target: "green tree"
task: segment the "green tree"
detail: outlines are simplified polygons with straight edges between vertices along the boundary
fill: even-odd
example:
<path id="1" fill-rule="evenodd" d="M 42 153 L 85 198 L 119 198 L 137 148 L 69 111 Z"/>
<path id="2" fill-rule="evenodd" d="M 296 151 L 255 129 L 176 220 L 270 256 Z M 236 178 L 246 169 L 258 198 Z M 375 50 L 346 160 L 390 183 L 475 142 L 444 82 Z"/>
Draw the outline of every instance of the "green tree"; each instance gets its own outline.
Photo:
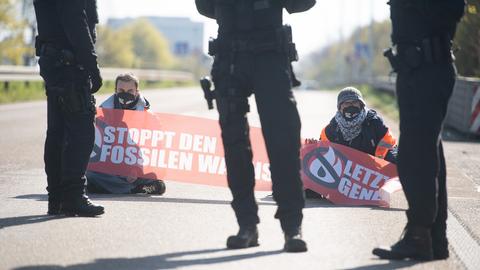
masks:
<path id="1" fill-rule="evenodd" d="M 115 30 L 107 27 L 99 27 L 99 32 L 97 46 L 97 52 L 99 56 L 99 61 L 100 65 L 105 66 L 133 68 L 142 68 L 165 69 L 171 68 L 177 63 L 170 51 L 167 40 L 163 36 L 151 23 L 143 19 L 139 19 L 125 26 Z"/>
<path id="2" fill-rule="evenodd" d="M 346 39 L 342 41 L 338 41 L 323 48 L 309 55 L 306 60 L 302 61 L 300 68 L 300 74 L 302 78 L 316 80 L 323 87 L 330 87 L 345 84 L 364 82 L 370 77 L 370 72 L 373 77 L 380 76 L 387 76 L 390 72 L 391 68 L 388 62 L 383 55 L 383 49 L 390 46 L 390 39 L 391 25 L 388 19 L 382 22 L 376 22 L 371 26 L 364 26 L 357 29 Z M 368 45 L 364 52 L 359 52 L 357 45 Z"/>
<path id="3" fill-rule="evenodd" d="M 107 27 L 102 26 L 98 28 L 97 53 L 99 57 L 99 63 L 101 66 L 112 67 L 134 67 L 135 57 L 133 50 L 133 44 L 131 38 L 130 32 L 115 31 Z"/>
<path id="4" fill-rule="evenodd" d="M 196 78 L 199 78 L 206 75 L 210 74 L 211 67 L 212 61 L 211 57 L 206 55 L 201 52 L 195 52 L 190 55 L 186 56 L 180 58 L 175 61 L 175 64 L 172 69 L 179 70 L 193 73 Z"/>
<path id="5" fill-rule="evenodd" d="M 455 53 L 456 57 L 456 64 L 460 75 L 467 76 L 480 76 L 480 0 L 467 0 L 467 7 L 465 15 L 459 25 L 458 28 L 455 40 L 455 45 L 459 50 Z"/>
<path id="6" fill-rule="evenodd" d="M 139 68 L 170 68 L 174 63 L 174 58 L 170 51 L 168 43 L 161 33 L 150 23 L 147 20 L 141 19 L 136 21 L 124 31 L 130 31 L 131 35 L 131 41 L 133 44 L 133 49 L 135 56 L 134 67 Z"/>
<path id="7" fill-rule="evenodd" d="M 32 53 L 33 49 L 28 47 L 24 39 L 24 32 L 26 25 L 25 21 L 17 19 L 15 8 L 16 1 L 12 0 L 0 0 L 0 29 L 2 30 L 0 33 L 0 64 L 8 64 L 19 65 L 25 62 L 23 58 L 25 54 Z"/>

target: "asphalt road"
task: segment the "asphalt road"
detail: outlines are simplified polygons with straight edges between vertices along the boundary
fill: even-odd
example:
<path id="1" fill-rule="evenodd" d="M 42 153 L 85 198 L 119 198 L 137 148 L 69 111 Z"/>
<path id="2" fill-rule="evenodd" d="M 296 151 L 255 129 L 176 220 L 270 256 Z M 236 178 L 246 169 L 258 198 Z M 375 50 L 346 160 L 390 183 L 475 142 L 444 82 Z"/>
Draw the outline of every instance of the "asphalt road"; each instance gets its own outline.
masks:
<path id="1" fill-rule="evenodd" d="M 450 216 L 448 233 L 451 240 L 452 257 L 448 260 L 428 263 L 387 261 L 375 259 L 370 250 L 380 244 L 390 244 L 397 241 L 406 221 L 404 213 L 406 203 L 402 192 L 396 194 L 391 210 L 366 207 L 338 207 L 321 200 L 308 200 L 304 220 L 304 236 L 309 246 L 309 252 L 301 254 L 287 254 L 282 252 L 283 238 L 278 222 L 273 217 L 276 208 L 268 192 L 257 192 L 256 196 L 260 205 L 260 247 L 234 251 L 224 249 L 227 236 L 238 231 L 235 219 L 229 204 L 232 195 L 224 188 L 167 182 L 167 193 L 163 196 L 147 196 L 143 195 L 121 196 L 105 195 L 91 197 L 106 207 L 106 214 L 98 218 L 53 218 L 45 215 L 47 204 L 45 192 L 46 177 L 43 171 L 43 142 L 45 138 L 46 116 L 45 101 L 0 106 L 0 202 L 0 269 L 377 269 L 407 268 L 416 269 L 480 269 L 480 187 L 479 172 L 480 148 L 478 142 L 446 142 L 449 176 Z M 200 89 L 174 89 L 144 92 L 156 111 L 192 115 L 211 118 L 217 118 L 216 111 L 207 111 Z M 317 137 L 336 110 L 336 93 L 320 91 L 296 92 L 303 124 L 302 137 Z M 250 119 L 251 125 L 260 125 L 253 105 Z M 96 97 L 101 102 L 106 96 Z"/>

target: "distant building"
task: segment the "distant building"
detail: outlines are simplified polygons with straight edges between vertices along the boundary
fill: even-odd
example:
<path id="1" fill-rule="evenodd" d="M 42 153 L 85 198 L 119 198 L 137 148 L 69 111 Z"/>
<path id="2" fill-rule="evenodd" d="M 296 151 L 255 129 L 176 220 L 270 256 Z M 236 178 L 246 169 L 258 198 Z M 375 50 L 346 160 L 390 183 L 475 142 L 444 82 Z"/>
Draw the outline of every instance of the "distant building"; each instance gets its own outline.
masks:
<path id="1" fill-rule="evenodd" d="M 170 48 L 173 54 L 177 56 L 186 56 L 198 53 L 203 53 L 204 45 L 203 41 L 204 35 L 204 27 L 203 23 L 191 21 L 189 18 L 177 17 L 142 17 L 152 23 L 164 36 L 168 40 Z M 108 26 L 116 29 L 128 24 L 135 20 L 137 18 L 124 18 L 120 19 L 114 18 L 110 18 L 107 22 Z"/>

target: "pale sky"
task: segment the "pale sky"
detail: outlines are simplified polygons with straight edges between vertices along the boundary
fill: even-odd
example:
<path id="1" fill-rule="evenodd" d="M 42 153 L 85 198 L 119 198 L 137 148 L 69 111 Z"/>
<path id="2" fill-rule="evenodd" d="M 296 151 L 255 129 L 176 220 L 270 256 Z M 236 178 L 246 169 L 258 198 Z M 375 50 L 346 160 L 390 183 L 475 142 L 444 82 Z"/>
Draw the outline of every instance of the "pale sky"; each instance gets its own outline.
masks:
<path id="1" fill-rule="evenodd" d="M 342 34 L 346 37 L 355 27 L 368 24 L 373 16 L 374 20 L 380 21 L 388 18 L 389 14 L 389 10 L 385 0 L 317 0 L 317 5 L 307 12 L 290 15 L 286 12 L 285 19 L 285 23 L 292 25 L 293 29 L 294 40 L 297 45 L 300 55 L 304 55 L 340 38 Z M 155 16 L 188 17 L 195 21 L 205 22 L 205 41 L 210 36 L 216 36 L 217 26 L 214 20 L 209 19 L 198 14 L 193 0 L 136 0 L 132 1 L 118 0 L 98 0 L 100 23 L 105 23 L 107 19 L 111 17 L 120 18 L 124 17 Z"/>

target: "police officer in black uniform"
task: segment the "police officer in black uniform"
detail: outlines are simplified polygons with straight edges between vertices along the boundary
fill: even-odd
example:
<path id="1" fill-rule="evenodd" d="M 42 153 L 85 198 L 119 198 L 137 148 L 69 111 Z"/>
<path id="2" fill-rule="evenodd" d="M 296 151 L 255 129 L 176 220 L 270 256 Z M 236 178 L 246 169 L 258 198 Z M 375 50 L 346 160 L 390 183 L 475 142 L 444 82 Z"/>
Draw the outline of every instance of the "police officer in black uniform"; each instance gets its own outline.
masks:
<path id="1" fill-rule="evenodd" d="M 254 195 L 255 178 L 249 134 L 249 126 L 246 115 L 249 110 L 248 97 L 254 92 L 262 126 L 263 133 L 270 162 L 270 167 L 273 184 L 273 197 L 279 205 L 275 217 L 279 219 L 285 236 L 285 252 L 302 252 L 307 250 L 306 244 L 302 239 L 301 230 L 304 202 L 304 195 L 299 173 L 300 167 L 299 154 L 301 125 L 295 101 L 291 89 L 293 84 L 297 83 L 291 68 L 291 61 L 297 60 L 296 50 L 291 38 L 291 28 L 282 25 L 282 12 L 284 8 L 290 13 L 306 11 L 315 5 L 316 0 L 196 0 L 197 9 L 203 15 L 216 20 L 219 27 L 217 39 L 210 42 L 209 54 L 215 57 L 211 75 L 216 88 L 215 96 L 220 118 L 227 170 L 228 181 L 233 197 L 232 205 L 240 228 L 237 235 L 230 236 L 227 240 L 227 248 L 244 248 L 258 245 L 258 237 L 257 224 L 259 223 L 258 210 Z"/>
<path id="2" fill-rule="evenodd" d="M 48 185 L 47 189 L 49 197 L 48 213 L 54 215 L 63 213 L 67 215 L 96 216 L 104 213 L 104 207 L 91 203 L 84 191 L 85 179 L 85 173 L 94 141 L 94 129 L 95 101 L 92 94 L 99 90 L 102 85 L 102 80 L 98 66 L 94 46 L 96 38 L 95 26 L 98 22 L 96 0 L 35 0 L 34 5 L 38 27 L 38 34 L 36 42 L 36 52 L 39 57 L 40 73 L 45 82 L 48 108 L 48 119 L 44 158 Z"/>
<path id="3" fill-rule="evenodd" d="M 453 89 L 456 75 L 451 48 L 457 25 L 464 12 L 464 0 L 390 0 L 392 27 L 392 42 L 396 47 L 396 51 L 389 50 L 385 53 L 397 74 L 397 95 L 400 112 L 400 138 L 398 158 L 398 172 L 409 206 L 406 213 L 408 221 L 402 238 L 390 248 L 375 248 L 372 253 L 384 259 L 413 259 L 422 260 L 445 259 L 449 256 L 446 232 L 447 206 L 446 177 L 446 167 L 440 135 L 443 120 L 447 110 L 447 105 Z"/>

